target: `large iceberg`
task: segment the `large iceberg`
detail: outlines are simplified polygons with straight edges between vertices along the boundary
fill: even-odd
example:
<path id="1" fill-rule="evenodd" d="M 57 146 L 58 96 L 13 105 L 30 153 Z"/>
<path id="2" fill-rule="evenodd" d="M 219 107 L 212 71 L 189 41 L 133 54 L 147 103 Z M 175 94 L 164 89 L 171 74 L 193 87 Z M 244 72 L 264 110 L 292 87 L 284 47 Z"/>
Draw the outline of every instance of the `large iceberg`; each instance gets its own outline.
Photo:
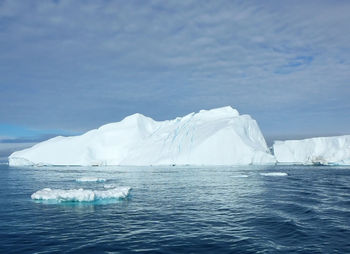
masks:
<path id="1" fill-rule="evenodd" d="M 67 137 L 59 136 L 37 144 L 30 148 L 15 152 L 9 156 L 9 165 L 13 166 L 30 165 L 174 165 L 227 165 L 266 164 L 275 163 L 275 159 L 270 153 L 263 136 L 255 120 L 248 115 L 240 115 L 238 111 L 229 106 L 210 110 L 204 110 L 171 120 L 161 121 L 156 121 L 141 114 L 135 114 L 127 117 L 119 122 L 108 124 L 79 136 Z"/>
<path id="2" fill-rule="evenodd" d="M 329 164 L 344 165 L 350 165 L 350 135 L 344 135 L 346 136 L 325 137 L 321 137 L 298 140 L 276 141 L 273 146 L 274 155 L 279 163 L 294 164 L 320 164 L 325 165 Z"/>

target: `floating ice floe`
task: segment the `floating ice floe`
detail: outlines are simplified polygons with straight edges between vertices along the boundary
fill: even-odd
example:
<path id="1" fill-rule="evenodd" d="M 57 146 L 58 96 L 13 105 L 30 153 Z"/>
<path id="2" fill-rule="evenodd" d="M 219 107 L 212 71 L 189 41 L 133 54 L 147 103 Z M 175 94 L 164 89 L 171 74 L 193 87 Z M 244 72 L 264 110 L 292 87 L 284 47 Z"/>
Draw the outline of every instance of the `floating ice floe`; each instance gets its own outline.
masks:
<path id="1" fill-rule="evenodd" d="M 68 189 L 70 190 L 57 189 L 45 188 L 34 193 L 31 196 L 32 199 L 37 200 L 64 202 L 70 201 L 71 202 L 88 202 L 106 199 L 123 199 L 128 196 L 131 189 L 130 187 L 119 187 L 114 189 L 102 190 L 98 190 L 76 189 Z"/>
<path id="2" fill-rule="evenodd" d="M 249 176 L 247 175 L 241 174 L 243 175 L 234 175 L 230 177 L 237 178 L 246 178 Z"/>
<path id="3" fill-rule="evenodd" d="M 102 186 L 106 189 L 110 189 L 115 188 L 115 185 L 113 184 L 105 184 Z"/>
<path id="4" fill-rule="evenodd" d="M 141 166 L 158 165 L 238 165 L 261 164 L 275 164 L 275 157 L 270 153 L 263 136 L 256 121 L 248 115 L 240 115 L 237 110 L 229 106 L 210 110 L 204 110 L 171 120 L 157 121 L 140 114 L 131 115 L 119 122 L 108 124 L 79 136 L 69 137 L 59 136 L 37 144 L 30 148 L 12 153 L 9 158 L 9 166 L 34 165 L 135 165 Z"/>
<path id="5" fill-rule="evenodd" d="M 107 180 L 103 178 L 91 177 L 82 177 L 75 180 L 78 182 L 104 182 Z"/>
<path id="6" fill-rule="evenodd" d="M 270 172 L 268 173 L 260 173 L 260 175 L 265 176 L 288 176 L 288 174 L 284 172 Z"/>

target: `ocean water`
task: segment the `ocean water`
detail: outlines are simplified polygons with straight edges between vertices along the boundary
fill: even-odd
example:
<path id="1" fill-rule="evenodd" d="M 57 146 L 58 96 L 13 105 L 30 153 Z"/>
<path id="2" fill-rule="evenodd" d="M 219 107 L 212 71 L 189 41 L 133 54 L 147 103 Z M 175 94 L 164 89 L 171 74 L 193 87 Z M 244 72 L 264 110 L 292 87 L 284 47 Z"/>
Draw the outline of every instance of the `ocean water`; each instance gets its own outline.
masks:
<path id="1" fill-rule="evenodd" d="M 0 253 L 126 253 L 131 252 L 172 253 L 350 253 L 350 167 L 274 166 L 208 167 L 29 167 L 11 168 L 3 164 L 0 167 Z M 90 202 L 48 202 L 31 200 L 31 194 L 46 187 L 53 189 L 79 189 L 102 190 L 120 186 L 129 186 L 133 189 L 125 199 L 108 199 Z"/>

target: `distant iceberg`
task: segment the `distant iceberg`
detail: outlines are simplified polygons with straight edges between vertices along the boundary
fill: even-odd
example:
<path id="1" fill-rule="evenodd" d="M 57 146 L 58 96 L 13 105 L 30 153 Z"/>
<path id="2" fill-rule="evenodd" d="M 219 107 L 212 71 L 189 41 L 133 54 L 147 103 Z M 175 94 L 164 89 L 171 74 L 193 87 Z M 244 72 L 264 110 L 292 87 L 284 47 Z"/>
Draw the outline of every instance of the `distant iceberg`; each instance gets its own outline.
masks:
<path id="1" fill-rule="evenodd" d="M 300 164 L 329 165 L 327 164 L 336 165 L 350 165 L 350 135 L 344 135 L 346 136 L 323 137 L 312 138 L 299 140 L 275 141 L 273 148 L 274 154 L 276 158 L 279 163 L 294 164 Z"/>
<path id="2" fill-rule="evenodd" d="M 275 157 L 271 155 L 256 121 L 248 115 L 240 115 L 237 110 L 229 106 L 210 110 L 204 110 L 171 120 L 161 121 L 156 121 L 140 114 L 131 115 L 119 122 L 108 124 L 79 136 L 69 137 L 60 136 L 37 144 L 30 148 L 10 154 L 9 161 L 9 166 L 34 165 L 158 165 L 235 165 L 260 164 L 270 164 L 275 163 Z"/>
<path id="3" fill-rule="evenodd" d="M 120 187 L 112 189 L 104 190 L 95 190 L 75 189 L 65 190 L 61 189 L 57 189 L 45 188 L 36 192 L 31 195 L 31 198 L 35 200 L 53 201 L 62 202 L 88 202 L 106 199 L 123 199 L 128 196 L 131 189 L 130 187 Z"/>

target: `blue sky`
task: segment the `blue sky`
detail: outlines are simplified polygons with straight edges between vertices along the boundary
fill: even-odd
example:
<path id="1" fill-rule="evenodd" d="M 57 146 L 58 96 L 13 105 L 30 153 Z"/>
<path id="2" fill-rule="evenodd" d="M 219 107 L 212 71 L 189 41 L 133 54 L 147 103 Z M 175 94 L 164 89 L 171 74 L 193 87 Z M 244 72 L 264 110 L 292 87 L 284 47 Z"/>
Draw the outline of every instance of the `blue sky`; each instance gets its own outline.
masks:
<path id="1" fill-rule="evenodd" d="M 137 112 L 150 116 L 157 120 L 169 119 L 195 111 L 229 105 L 256 119 L 266 136 L 318 136 L 350 133 L 350 32 L 350 1 L 231 1 L 95 1 L 64 0 L 42 1 L 0 0 L 0 138 L 42 137 L 51 134 L 71 134 L 80 133 L 107 123 L 118 121 L 130 114 Z"/>

